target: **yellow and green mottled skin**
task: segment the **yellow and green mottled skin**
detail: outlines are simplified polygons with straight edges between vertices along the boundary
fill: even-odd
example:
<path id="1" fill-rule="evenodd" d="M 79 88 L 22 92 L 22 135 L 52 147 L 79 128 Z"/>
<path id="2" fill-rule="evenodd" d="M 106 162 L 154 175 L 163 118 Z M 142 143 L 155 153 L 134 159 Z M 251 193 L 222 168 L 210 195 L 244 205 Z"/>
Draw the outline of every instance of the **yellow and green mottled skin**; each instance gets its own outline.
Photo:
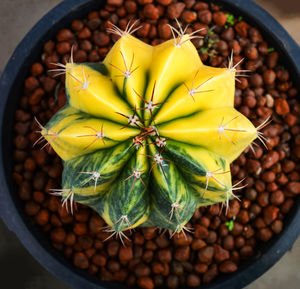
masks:
<path id="1" fill-rule="evenodd" d="M 257 131 L 248 119 L 234 109 L 235 69 L 215 68 L 203 65 L 194 46 L 189 39 L 189 35 L 184 35 L 180 41 L 173 39 L 154 47 L 144 43 L 125 32 L 111 49 L 103 63 L 93 64 L 86 63 L 80 64 L 68 63 L 66 70 L 66 82 L 67 104 L 50 121 L 41 132 L 64 162 L 62 197 L 66 198 L 71 192 L 75 201 L 90 206 L 99 213 L 113 230 L 119 232 L 139 226 L 154 226 L 179 232 L 190 219 L 196 208 L 226 201 L 233 196 L 231 183 L 230 164 L 257 136 Z"/>

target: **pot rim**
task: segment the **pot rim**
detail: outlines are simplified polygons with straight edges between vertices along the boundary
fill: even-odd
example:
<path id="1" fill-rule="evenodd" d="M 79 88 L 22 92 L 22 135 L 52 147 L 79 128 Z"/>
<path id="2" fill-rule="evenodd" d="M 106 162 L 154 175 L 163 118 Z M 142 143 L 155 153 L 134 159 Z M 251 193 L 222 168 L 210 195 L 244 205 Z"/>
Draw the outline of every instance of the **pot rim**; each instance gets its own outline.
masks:
<path id="1" fill-rule="evenodd" d="M 14 96 L 16 98 L 19 94 L 16 87 L 19 80 L 22 84 L 33 58 L 33 52 L 38 53 L 41 49 L 44 41 L 51 38 L 59 28 L 65 27 L 67 22 L 77 17 L 82 17 L 89 11 L 104 4 L 104 0 L 65 0 L 50 11 L 30 30 L 16 49 L 7 64 L 1 77 L 0 84 L 1 97 L 0 102 L 0 184 L 1 188 L 0 195 L 0 214 L 7 227 L 15 233 L 24 246 L 38 262 L 54 275 L 73 288 L 87 289 L 118 288 L 129 288 L 116 282 L 104 282 L 82 270 L 76 268 L 72 265 L 51 246 L 49 241 L 44 234 L 39 234 L 40 230 L 30 224 L 29 218 L 23 212 L 15 192 L 16 190 L 11 177 L 11 168 L 6 161 L 12 155 L 7 152 L 12 152 L 11 145 L 11 138 L 5 138 L 7 134 L 12 134 L 12 125 L 7 122 L 9 113 L 13 113 L 12 103 L 9 107 L 9 99 Z M 300 233 L 300 200 L 298 196 L 293 208 L 285 219 L 283 232 L 266 244 L 262 245 L 258 253 L 251 259 L 247 261 L 234 273 L 220 276 L 210 284 L 200 285 L 202 289 L 208 288 L 213 289 L 242 288 L 256 279 L 264 273 L 278 261 L 286 251 L 290 250 Z M 297 44 L 274 18 L 251 0 L 221 0 L 217 3 L 226 6 L 235 14 L 241 13 L 249 23 L 254 25 L 267 36 L 281 54 L 288 59 L 286 65 L 293 74 L 293 78 L 300 80 L 300 50 Z"/>

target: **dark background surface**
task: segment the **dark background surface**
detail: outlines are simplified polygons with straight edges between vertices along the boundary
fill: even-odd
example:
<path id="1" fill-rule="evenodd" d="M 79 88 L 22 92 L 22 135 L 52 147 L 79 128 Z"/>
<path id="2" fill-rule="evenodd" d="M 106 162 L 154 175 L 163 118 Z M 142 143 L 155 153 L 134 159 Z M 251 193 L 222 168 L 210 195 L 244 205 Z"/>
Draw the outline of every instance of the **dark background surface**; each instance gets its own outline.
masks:
<path id="1" fill-rule="evenodd" d="M 0 267 L 1 289 L 66 289 L 70 288 L 49 273 L 31 256 L 21 244 L 12 232 L 10 232 L 0 220 Z M 0 56 L 0 74 L 3 70 L 5 65 L 14 49 L 24 36 L 37 21 L 52 8 L 62 1 L 59 0 L 0 0 L 0 33 L 1 37 Z M 299 238 L 291 251 L 287 253 L 275 266 L 260 278 L 245 288 L 249 289 L 281 289 L 285 288 L 294 289 L 300 288 L 300 240 Z M 285 27 L 298 43 L 300 43 L 300 0 L 255 0 L 268 11 Z"/>

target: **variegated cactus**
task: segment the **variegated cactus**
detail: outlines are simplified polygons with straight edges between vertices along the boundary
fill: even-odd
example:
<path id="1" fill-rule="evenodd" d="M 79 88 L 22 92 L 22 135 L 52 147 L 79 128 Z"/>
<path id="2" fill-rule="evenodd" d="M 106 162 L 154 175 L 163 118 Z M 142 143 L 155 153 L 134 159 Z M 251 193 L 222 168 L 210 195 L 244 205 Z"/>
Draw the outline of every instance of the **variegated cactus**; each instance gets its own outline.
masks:
<path id="1" fill-rule="evenodd" d="M 234 195 L 233 191 L 238 188 L 231 184 L 230 164 L 255 138 L 260 137 L 260 133 L 247 118 L 234 109 L 234 98 L 236 70 L 231 63 L 228 68 L 215 68 L 203 65 L 191 40 L 194 36 L 172 28 L 175 38 L 153 47 L 133 37 L 129 32 L 113 28 L 120 38 L 114 45 L 102 63 L 89 63 L 75 64 L 72 59 L 67 65 L 58 64 L 57 73 L 66 73 L 66 85 L 67 105 L 58 112 L 45 127 L 41 127 L 41 133 L 64 162 L 62 189 L 54 192 L 63 197 L 64 204 L 76 202 L 90 206 L 100 214 L 109 226 L 111 234 L 123 235 L 123 231 L 139 226 L 155 226 L 177 232 L 182 231 L 192 216 L 196 208 L 222 202 L 226 204 Z"/>

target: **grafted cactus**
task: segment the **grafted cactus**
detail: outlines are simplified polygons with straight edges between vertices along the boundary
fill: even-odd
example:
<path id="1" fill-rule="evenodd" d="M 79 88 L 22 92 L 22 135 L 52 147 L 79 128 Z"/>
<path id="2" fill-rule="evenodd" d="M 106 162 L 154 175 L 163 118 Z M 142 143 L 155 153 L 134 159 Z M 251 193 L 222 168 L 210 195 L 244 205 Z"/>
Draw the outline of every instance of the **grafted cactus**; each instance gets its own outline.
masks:
<path id="1" fill-rule="evenodd" d="M 234 195 L 233 191 L 238 188 L 231 185 L 230 163 L 261 134 L 248 119 L 233 108 L 236 71 L 231 62 L 228 68 L 215 68 L 203 65 L 191 40 L 194 36 L 173 29 L 175 38 L 153 47 L 133 37 L 130 33 L 116 30 L 121 37 L 114 45 L 102 63 L 87 63 L 75 64 L 72 59 L 66 66 L 59 64 L 58 73 L 66 73 L 66 83 L 67 105 L 54 115 L 45 128 L 41 127 L 41 133 L 64 162 L 62 189 L 54 192 L 63 197 L 64 204 L 77 202 L 90 206 L 103 217 L 113 234 L 123 235 L 123 231 L 139 226 L 155 226 L 177 232 L 182 231 L 192 216 L 196 208 L 221 202 L 227 204 Z"/>

